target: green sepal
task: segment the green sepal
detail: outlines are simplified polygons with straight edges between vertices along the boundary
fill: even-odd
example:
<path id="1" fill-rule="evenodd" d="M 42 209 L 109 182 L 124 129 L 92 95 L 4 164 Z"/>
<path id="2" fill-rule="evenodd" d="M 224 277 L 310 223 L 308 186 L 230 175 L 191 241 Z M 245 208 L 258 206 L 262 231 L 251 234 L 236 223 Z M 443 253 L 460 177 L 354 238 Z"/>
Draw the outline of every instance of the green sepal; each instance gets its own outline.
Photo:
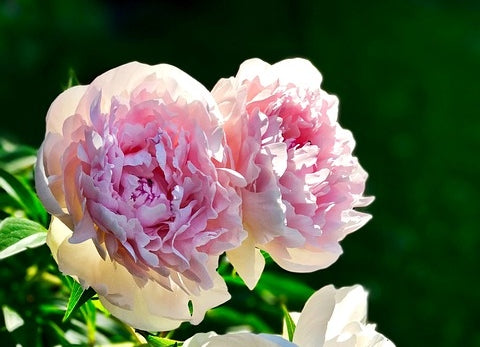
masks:
<path id="1" fill-rule="evenodd" d="M 62 321 L 63 322 L 67 321 L 74 312 L 78 309 L 97 293 L 91 288 L 84 289 L 78 282 L 67 276 L 67 280 L 71 287 L 71 294 L 68 302 L 66 311 Z"/>

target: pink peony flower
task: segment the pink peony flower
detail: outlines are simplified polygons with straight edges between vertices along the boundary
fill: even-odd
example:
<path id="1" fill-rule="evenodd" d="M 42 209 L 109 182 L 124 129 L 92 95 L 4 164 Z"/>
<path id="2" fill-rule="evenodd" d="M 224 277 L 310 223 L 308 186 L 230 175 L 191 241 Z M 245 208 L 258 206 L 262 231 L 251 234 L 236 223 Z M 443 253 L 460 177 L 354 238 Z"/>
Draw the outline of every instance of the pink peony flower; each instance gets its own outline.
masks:
<path id="1" fill-rule="evenodd" d="M 278 264 L 287 270 L 297 272 L 310 272 L 329 266 L 338 258 L 342 251 L 339 241 L 362 226 L 370 219 L 370 215 L 355 211 L 354 208 L 368 205 L 374 199 L 362 197 L 367 176 L 352 153 L 355 143 L 351 133 L 340 126 L 337 121 L 338 101 L 336 97 L 328 94 L 320 88 L 322 76 L 309 61 L 301 59 L 285 60 L 271 66 L 258 59 L 244 61 L 235 77 L 220 80 L 213 89 L 212 93 L 225 118 L 224 128 L 231 153 L 230 165 L 245 177 L 247 185 L 241 188 L 243 225 L 248 235 L 242 246 L 227 253 L 231 262 L 249 287 L 253 289 L 263 269 L 264 260 L 258 249 L 266 250 Z"/>
<path id="2" fill-rule="evenodd" d="M 51 105 L 46 120 L 46 138 L 39 151 L 36 170 L 36 188 L 41 199 L 53 217 L 48 237 L 48 244 L 62 272 L 77 277 L 83 286 L 95 288 L 103 303 L 113 314 L 135 327 L 146 330 L 168 330 L 176 328 L 182 321 L 197 323 L 203 319 L 205 311 L 229 299 L 227 288 L 216 270 L 219 254 L 240 244 L 245 237 L 239 213 L 240 197 L 230 185 L 231 180 L 242 186 L 243 178 L 231 170 L 225 169 L 224 133 L 219 124 L 220 115 L 216 104 L 208 90 L 185 73 L 170 65 L 151 66 L 138 63 L 129 63 L 104 73 L 88 86 L 77 86 L 63 92 Z M 193 303 L 193 315 L 188 309 L 189 302 Z"/>

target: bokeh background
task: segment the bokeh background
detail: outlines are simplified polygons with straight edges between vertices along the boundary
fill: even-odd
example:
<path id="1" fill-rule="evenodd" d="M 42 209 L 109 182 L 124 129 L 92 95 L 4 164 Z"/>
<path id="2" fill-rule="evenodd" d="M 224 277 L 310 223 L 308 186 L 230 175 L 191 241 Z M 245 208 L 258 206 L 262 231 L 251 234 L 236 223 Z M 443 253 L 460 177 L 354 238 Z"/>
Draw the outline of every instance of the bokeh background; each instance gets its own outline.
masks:
<path id="1" fill-rule="evenodd" d="M 287 58 L 300 56 L 311 60 L 324 76 L 323 89 L 340 97 L 340 123 L 354 133 L 357 143 L 356 154 L 370 175 L 366 192 L 377 198 L 367 211 L 375 216 L 368 225 L 343 240 L 344 255 L 329 269 L 308 275 L 291 275 L 290 279 L 306 283 L 314 289 L 330 283 L 340 286 L 361 283 L 369 290 L 369 319 L 378 324 L 378 329 L 400 346 L 480 346 L 480 295 L 479 264 L 480 234 L 478 225 L 480 188 L 478 181 L 480 171 L 478 153 L 480 146 L 480 5 L 479 1 L 391 0 L 365 1 L 296 1 L 292 0 L 242 1 L 180 1 L 0 0 L 0 134 L 37 148 L 43 139 L 45 115 L 50 104 L 67 83 L 70 69 L 74 70 L 81 84 L 85 84 L 106 70 L 133 60 L 153 64 L 166 62 L 177 66 L 211 88 L 219 78 L 234 75 L 240 63 L 247 58 L 258 57 L 271 63 Z"/>

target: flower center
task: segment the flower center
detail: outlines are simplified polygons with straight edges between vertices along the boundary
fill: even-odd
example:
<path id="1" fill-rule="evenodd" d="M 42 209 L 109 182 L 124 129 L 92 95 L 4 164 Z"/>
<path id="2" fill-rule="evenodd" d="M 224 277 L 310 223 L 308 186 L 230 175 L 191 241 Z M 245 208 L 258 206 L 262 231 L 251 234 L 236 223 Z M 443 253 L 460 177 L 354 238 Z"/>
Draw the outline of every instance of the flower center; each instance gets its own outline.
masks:
<path id="1" fill-rule="evenodd" d="M 133 202 L 143 204 L 147 203 L 151 203 L 160 196 L 158 189 L 151 178 L 142 177 L 138 179 L 138 185 L 132 193 L 130 198 Z"/>

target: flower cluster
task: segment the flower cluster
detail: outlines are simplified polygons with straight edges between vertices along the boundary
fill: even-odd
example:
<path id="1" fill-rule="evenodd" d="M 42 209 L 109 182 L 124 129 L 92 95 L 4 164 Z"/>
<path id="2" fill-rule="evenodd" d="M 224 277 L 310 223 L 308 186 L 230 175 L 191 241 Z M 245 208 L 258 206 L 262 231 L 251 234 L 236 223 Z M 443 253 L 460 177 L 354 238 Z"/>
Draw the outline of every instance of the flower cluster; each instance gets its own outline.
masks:
<path id="1" fill-rule="evenodd" d="M 46 136 L 38 154 L 35 178 L 38 195 L 52 216 L 47 242 L 61 271 L 76 278 L 83 287 L 91 287 L 97 292 L 102 303 L 114 315 L 136 328 L 152 331 L 176 329 L 184 320 L 198 325 L 207 310 L 228 300 L 230 296 L 222 278 L 216 271 L 219 258 L 224 252 L 249 289 L 255 286 L 264 268 L 264 259 L 260 251 L 265 251 L 284 269 L 295 272 L 311 272 L 331 265 L 342 252 L 339 241 L 366 223 L 371 217 L 354 209 L 370 204 L 372 198 L 363 196 L 367 175 L 352 154 L 355 143 L 351 133 L 340 126 L 337 120 L 338 100 L 321 89 L 321 74 L 308 60 L 290 59 L 271 65 L 256 58 L 243 63 L 235 77 L 220 80 L 211 92 L 183 71 L 166 64 L 151 66 L 134 62 L 116 68 L 104 73 L 87 86 L 77 86 L 64 91 L 52 104 L 46 117 Z M 354 330 L 367 334 L 371 326 L 349 326 L 334 335 L 342 336 Z"/>

